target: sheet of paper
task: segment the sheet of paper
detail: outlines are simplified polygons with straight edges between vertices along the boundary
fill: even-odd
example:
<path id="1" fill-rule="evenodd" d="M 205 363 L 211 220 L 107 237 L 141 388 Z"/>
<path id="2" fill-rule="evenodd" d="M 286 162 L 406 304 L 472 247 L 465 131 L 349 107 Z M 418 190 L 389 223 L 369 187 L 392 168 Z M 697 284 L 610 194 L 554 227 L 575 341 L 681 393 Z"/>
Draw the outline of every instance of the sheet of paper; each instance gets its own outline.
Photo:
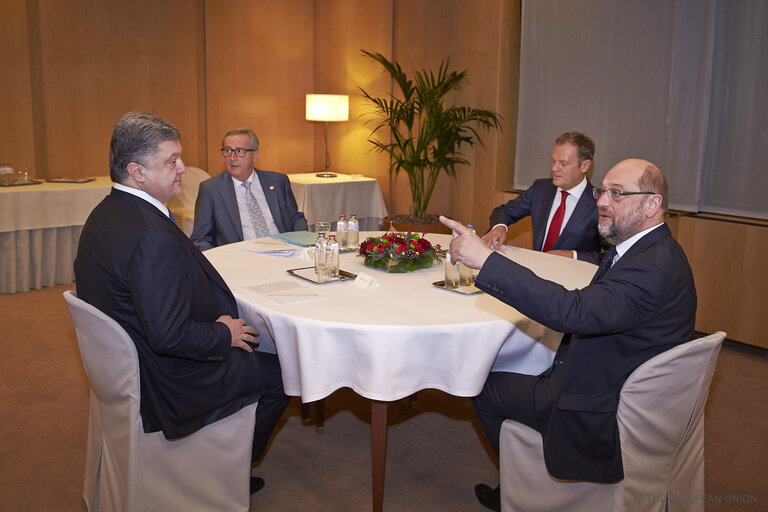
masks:
<path id="1" fill-rule="evenodd" d="M 318 294 L 313 288 L 293 280 L 290 281 L 286 280 L 247 286 L 243 288 L 249 291 L 254 292 L 282 305 L 325 298 L 325 296 Z"/>
<path id="2" fill-rule="evenodd" d="M 288 244 L 267 239 L 256 239 L 238 248 L 238 251 L 243 252 L 249 252 L 273 256 L 286 258 L 295 256 L 299 254 L 299 250 Z"/>

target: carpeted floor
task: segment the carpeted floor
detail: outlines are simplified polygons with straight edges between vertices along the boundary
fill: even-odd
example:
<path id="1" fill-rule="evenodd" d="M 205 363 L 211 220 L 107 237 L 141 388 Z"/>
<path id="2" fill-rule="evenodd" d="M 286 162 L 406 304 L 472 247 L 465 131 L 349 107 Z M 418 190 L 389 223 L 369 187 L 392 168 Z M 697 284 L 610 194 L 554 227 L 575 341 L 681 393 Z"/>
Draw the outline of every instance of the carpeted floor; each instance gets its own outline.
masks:
<path id="1" fill-rule="evenodd" d="M 0 294 L 0 343 L 4 353 L 0 368 L 0 511 L 33 511 L 80 512 L 86 510 L 81 497 L 88 410 L 88 383 L 80 361 L 74 331 L 61 295 L 70 285 L 17 294 Z M 405 400 L 390 405 L 385 498 L 385 511 L 484 511 L 474 498 L 473 487 L 476 482 L 498 483 L 496 464 L 480 434 L 469 400 L 430 390 L 420 392 L 414 408 Z M 266 479 L 266 487 L 252 498 L 252 510 L 370 511 L 370 412 L 368 402 L 348 390 L 339 390 L 327 400 L 325 433 L 317 435 L 313 428 L 300 424 L 298 399 L 293 399 L 278 428 L 266 456 L 253 473 Z M 705 446 L 707 495 L 714 503 L 707 504 L 706 511 L 768 511 L 768 486 L 765 475 L 768 471 L 768 358 L 765 351 L 728 342 L 721 352 L 706 411 L 706 439 Z"/>

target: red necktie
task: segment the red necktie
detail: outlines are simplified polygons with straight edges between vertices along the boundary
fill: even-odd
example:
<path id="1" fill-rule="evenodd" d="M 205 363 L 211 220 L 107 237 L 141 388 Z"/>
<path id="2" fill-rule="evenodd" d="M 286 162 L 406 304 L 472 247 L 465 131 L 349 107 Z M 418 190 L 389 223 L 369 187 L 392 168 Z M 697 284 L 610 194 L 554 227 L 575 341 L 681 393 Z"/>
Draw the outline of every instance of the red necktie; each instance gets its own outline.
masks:
<path id="1" fill-rule="evenodd" d="M 547 235 L 544 246 L 542 250 L 544 252 L 549 252 L 555 243 L 560 233 L 565 212 L 566 200 L 569 192 L 562 190 L 561 202 L 554 214 Z"/>

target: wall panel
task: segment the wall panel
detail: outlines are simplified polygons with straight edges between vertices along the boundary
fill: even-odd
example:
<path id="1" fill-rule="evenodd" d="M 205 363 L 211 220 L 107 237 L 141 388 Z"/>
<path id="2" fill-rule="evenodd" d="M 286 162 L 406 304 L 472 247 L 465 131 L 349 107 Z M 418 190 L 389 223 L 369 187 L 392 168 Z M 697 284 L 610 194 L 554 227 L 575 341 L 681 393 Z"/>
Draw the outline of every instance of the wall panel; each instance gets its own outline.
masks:
<path id="1" fill-rule="evenodd" d="M 105 2 L 97 0 L 42 0 L 39 6 L 42 57 L 43 107 L 45 111 L 48 175 L 88 176 L 108 174 L 108 144 L 114 122 L 127 111 L 144 110 L 157 114 L 175 125 L 181 131 L 185 162 L 190 165 L 199 165 L 199 136 L 197 66 L 197 10 L 200 4 L 192 0 Z"/>
<path id="2" fill-rule="evenodd" d="M 0 72 L 0 143 L 0 162 L 7 162 L 16 167 L 25 167 L 34 172 L 36 166 L 34 144 L 31 86 L 27 15 L 25 3 L 20 1 L 2 0 L 0 4 L 0 61 L 2 65 Z"/>
<path id="3" fill-rule="evenodd" d="M 696 330 L 709 333 L 719 330 L 726 331 L 729 339 L 768 348 L 764 333 L 764 319 L 768 306 L 768 271 L 761 257 L 768 252 L 768 221 L 754 221 L 711 214 L 702 214 L 694 216 L 681 216 L 677 222 L 677 238 L 685 251 L 693 270 L 698 299 Z"/>
<path id="4" fill-rule="evenodd" d="M 208 162 L 206 167 L 212 176 L 224 169 L 224 163 L 219 151 L 221 139 L 225 132 L 234 128 L 252 128 L 260 139 L 259 159 L 256 164 L 258 168 L 289 173 L 304 172 L 312 168 L 312 148 L 313 126 L 305 121 L 305 94 L 313 88 L 313 16 L 314 4 L 312 0 L 293 0 L 289 2 L 275 2 L 267 0 L 247 1 L 222 1 L 206 2 L 206 70 L 208 137 Z"/>
<path id="5" fill-rule="evenodd" d="M 390 82 L 376 62 L 361 53 L 361 49 L 380 52 L 388 56 L 391 52 L 392 40 L 392 16 L 393 4 L 391 0 L 376 2 L 361 2 L 353 0 L 329 0 L 317 4 L 314 23 L 315 29 L 314 47 L 315 51 L 313 88 L 307 92 L 349 95 L 350 113 L 349 122 L 329 123 L 328 134 L 328 144 L 331 157 L 331 169 L 344 173 L 358 173 L 378 179 L 385 201 L 389 198 L 388 156 L 372 151 L 373 146 L 367 142 L 374 124 L 365 122 L 370 120 L 369 107 L 363 100 L 359 87 L 376 96 L 386 96 L 390 90 Z M 322 124 L 313 122 L 314 128 L 313 170 L 322 168 L 324 159 Z"/>

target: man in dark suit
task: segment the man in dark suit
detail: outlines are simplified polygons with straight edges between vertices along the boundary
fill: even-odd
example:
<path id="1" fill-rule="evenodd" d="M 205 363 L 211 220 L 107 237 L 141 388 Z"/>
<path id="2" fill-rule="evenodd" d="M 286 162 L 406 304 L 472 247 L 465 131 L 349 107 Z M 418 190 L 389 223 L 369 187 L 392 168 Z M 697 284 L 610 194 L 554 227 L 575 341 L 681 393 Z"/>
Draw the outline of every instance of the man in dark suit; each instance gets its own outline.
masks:
<path id="1" fill-rule="evenodd" d="M 82 231 L 74 264 L 78 296 L 115 319 L 128 333 L 136 345 L 140 365 L 141 413 L 144 430 L 148 432 L 162 431 L 167 439 L 182 437 L 258 401 L 252 460 L 259 459 L 279 418 L 287 405 L 288 398 L 283 391 L 279 362 L 274 354 L 253 351 L 250 344 L 256 341 L 257 331 L 237 317 L 237 305 L 231 292 L 216 270 L 175 224 L 163 203 L 180 193 L 185 166 L 182 161 L 178 130 L 153 114 L 133 112 L 125 115 L 115 125 L 110 144 L 110 173 L 114 184 L 111 192 L 90 214 Z M 263 486 L 263 479 L 251 478 L 252 493 Z"/>
<path id="2" fill-rule="evenodd" d="M 612 246 L 590 285 L 580 290 L 569 291 L 557 284 L 537 277 L 529 270 L 490 250 L 472 233 L 455 221 L 443 218 L 442 222 L 460 234 L 451 243 L 451 258 L 481 270 L 477 277 L 476 286 L 517 309 L 530 318 L 565 334 L 551 367 L 538 376 L 504 372 L 491 372 L 479 397 L 473 399 L 476 411 L 490 443 L 498 455 L 501 423 L 508 418 L 524 423 L 542 433 L 545 463 L 551 475 L 559 479 L 614 483 L 624 478 L 616 414 L 621 389 L 628 375 L 641 364 L 659 353 L 693 338 L 696 307 L 696 295 L 692 273 L 684 253 L 664 222 L 668 198 L 666 181 L 657 167 L 647 161 L 633 159 L 620 162 L 608 172 L 600 189 L 596 189 L 600 236 Z M 499 510 L 499 490 L 480 484 L 475 492 L 483 505 Z"/>
<path id="3" fill-rule="evenodd" d="M 494 209 L 490 217 L 490 230 L 481 238 L 490 249 L 497 249 L 505 240 L 508 226 L 527 216 L 531 217 L 533 233 L 533 249 L 572 258 L 597 263 L 600 257 L 601 246 L 597 230 L 597 213 L 596 202 L 591 193 L 593 186 L 585 176 L 594 158 L 595 146 L 590 138 L 578 132 L 565 132 L 557 138 L 552 153 L 552 179 L 537 179 L 523 194 Z"/>
<path id="4" fill-rule="evenodd" d="M 298 211 L 297 204 L 291 189 L 289 179 L 284 174 L 256 169 L 254 163 L 258 157 L 259 142 L 254 132 L 246 129 L 231 130 L 223 138 L 221 152 L 225 159 L 227 171 L 201 183 L 196 203 L 193 233 L 190 238 L 201 251 L 217 246 L 283 232 L 307 230 L 307 222 L 303 213 Z"/>

